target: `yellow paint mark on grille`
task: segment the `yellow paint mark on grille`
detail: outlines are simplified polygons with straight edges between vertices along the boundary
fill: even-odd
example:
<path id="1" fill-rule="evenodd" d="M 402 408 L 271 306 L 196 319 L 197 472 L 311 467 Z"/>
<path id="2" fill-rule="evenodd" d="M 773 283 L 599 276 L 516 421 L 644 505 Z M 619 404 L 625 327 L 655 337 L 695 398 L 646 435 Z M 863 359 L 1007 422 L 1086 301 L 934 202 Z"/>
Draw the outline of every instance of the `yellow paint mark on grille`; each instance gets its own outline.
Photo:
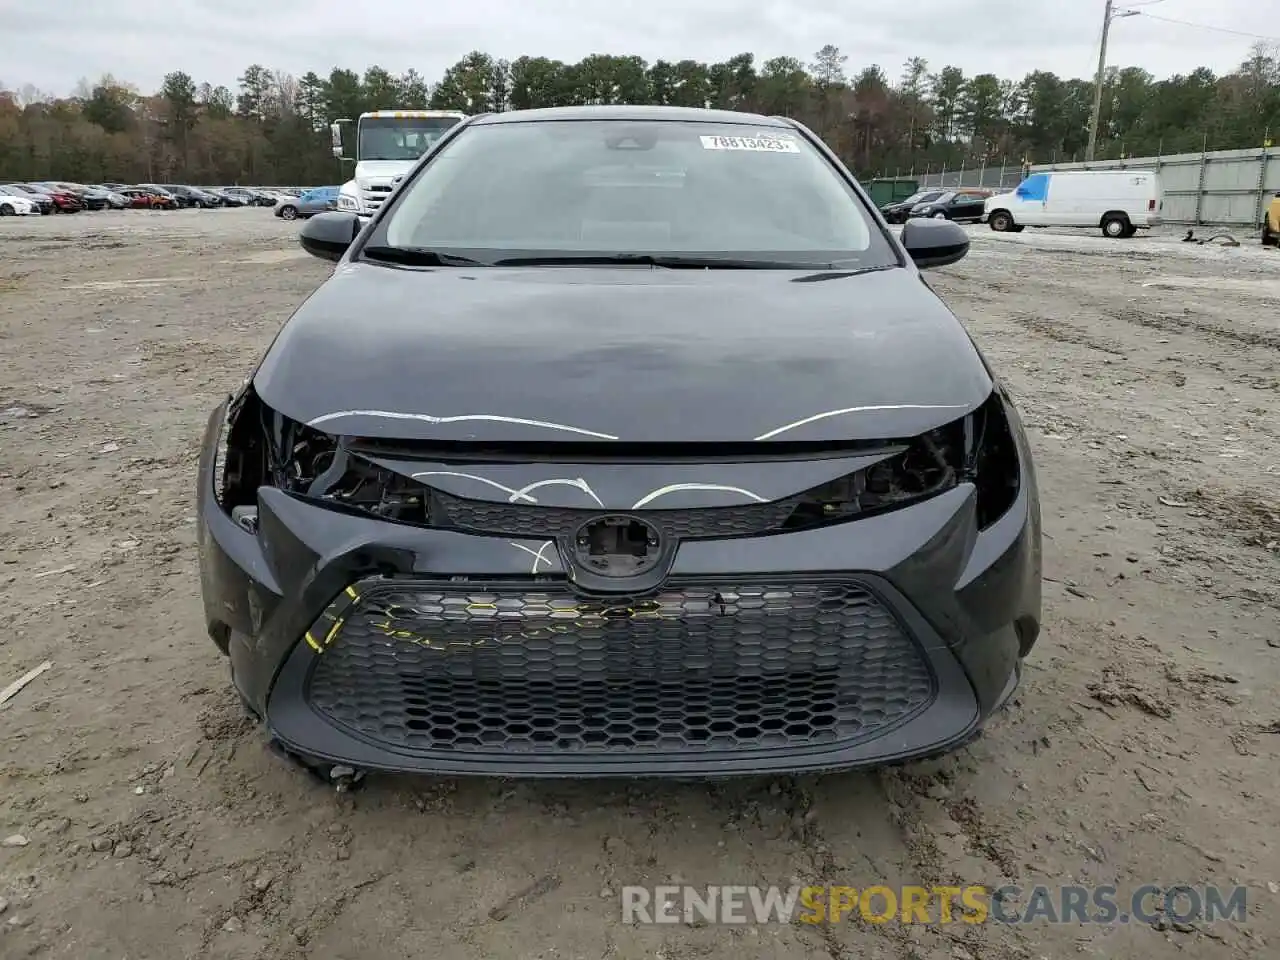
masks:
<path id="1" fill-rule="evenodd" d="M 308 644 L 315 652 L 320 653 L 324 652 L 322 646 L 317 643 L 310 631 L 309 631 L 304 634 L 305 639 Z"/>
<path id="2" fill-rule="evenodd" d="M 358 595 L 352 586 L 348 586 L 345 591 L 345 592 L 353 601 L 358 599 Z"/>

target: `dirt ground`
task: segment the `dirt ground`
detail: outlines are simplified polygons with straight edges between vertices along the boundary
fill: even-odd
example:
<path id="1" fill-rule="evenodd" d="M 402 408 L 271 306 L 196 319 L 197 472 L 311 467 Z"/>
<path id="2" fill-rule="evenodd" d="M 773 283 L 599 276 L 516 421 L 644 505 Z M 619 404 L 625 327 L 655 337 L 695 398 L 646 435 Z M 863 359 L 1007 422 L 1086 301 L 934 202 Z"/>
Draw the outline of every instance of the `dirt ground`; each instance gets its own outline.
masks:
<path id="1" fill-rule="evenodd" d="M 0 222 L 0 687 L 49 659 L 54 664 L 0 710 L 0 956 L 120 960 L 191 958 L 655 958 L 782 957 L 950 960 L 1272 956 L 1280 947 L 1280 824 L 1276 804 L 1280 749 L 1280 252 L 1187 245 L 1167 236 L 1120 241 L 1036 232 L 997 236 L 977 228 L 969 259 L 931 276 L 1018 397 L 1036 449 L 1046 528 L 1045 629 L 1016 700 L 979 741 L 952 757 L 879 773 L 709 784 L 564 784 L 376 778 L 351 795 L 324 789 L 266 751 L 230 693 L 225 662 L 202 630 L 194 542 L 194 470 L 207 413 L 248 372 L 282 322 L 327 273 L 297 249 L 295 226 L 249 211 L 92 214 Z M 1145 883 L 1248 885 L 1246 924 L 1025 925 L 629 926 L 620 923 L 620 886 L 671 882 L 698 884 L 1111 883 L 1125 893 Z"/>

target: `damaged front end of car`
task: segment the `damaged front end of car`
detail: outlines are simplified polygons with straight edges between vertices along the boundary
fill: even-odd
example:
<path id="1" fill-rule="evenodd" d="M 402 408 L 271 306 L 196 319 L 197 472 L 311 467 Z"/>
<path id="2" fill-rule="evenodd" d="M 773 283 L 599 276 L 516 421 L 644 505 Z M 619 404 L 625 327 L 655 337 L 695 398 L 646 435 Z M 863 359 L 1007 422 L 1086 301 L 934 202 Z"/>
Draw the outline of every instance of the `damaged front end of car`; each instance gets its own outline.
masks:
<path id="1" fill-rule="evenodd" d="M 964 742 L 1009 695 L 1040 627 L 1040 521 L 1033 469 L 1017 414 L 999 386 L 976 409 L 920 434 L 876 440 L 686 444 L 400 439 L 325 432 L 272 409 L 249 382 L 210 417 L 200 469 L 200 558 L 208 632 L 231 660 L 233 680 L 243 700 L 287 749 L 313 765 L 455 774 L 699 776 L 846 768 L 938 753 Z"/>

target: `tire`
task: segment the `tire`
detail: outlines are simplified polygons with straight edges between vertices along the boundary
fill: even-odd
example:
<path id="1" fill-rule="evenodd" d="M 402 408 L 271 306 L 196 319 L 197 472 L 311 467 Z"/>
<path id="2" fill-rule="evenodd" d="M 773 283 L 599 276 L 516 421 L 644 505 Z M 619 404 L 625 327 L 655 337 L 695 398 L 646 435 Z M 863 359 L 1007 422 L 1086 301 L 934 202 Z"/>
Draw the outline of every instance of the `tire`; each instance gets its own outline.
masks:
<path id="1" fill-rule="evenodd" d="M 946 220 L 950 218 L 948 216 L 944 211 L 939 211 L 932 214 L 932 219 Z"/>
<path id="2" fill-rule="evenodd" d="M 1261 233 L 1261 245 L 1265 247 L 1270 246 L 1280 246 L 1280 237 L 1270 231 L 1269 227 L 1264 224 Z"/>
<path id="3" fill-rule="evenodd" d="M 286 205 L 279 210 L 279 215 L 282 219 L 289 220 L 294 220 L 298 218 L 298 212 L 297 208 L 291 205 Z"/>
<path id="4" fill-rule="evenodd" d="M 1104 236 L 1110 238 L 1124 238 L 1127 230 L 1131 227 L 1127 217 L 1122 214 L 1108 214 L 1101 220 L 1101 229 Z"/>
<path id="5" fill-rule="evenodd" d="M 5 216 L 12 216 L 16 215 L 16 211 L 14 207 L 7 203 L 0 203 L 0 217 Z"/>
<path id="6" fill-rule="evenodd" d="M 1003 210 L 998 210 L 991 214 L 988 222 L 990 229 L 996 232 L 1009 232 L 1013 230 L 1015 225 L 1011 214 Z"/>

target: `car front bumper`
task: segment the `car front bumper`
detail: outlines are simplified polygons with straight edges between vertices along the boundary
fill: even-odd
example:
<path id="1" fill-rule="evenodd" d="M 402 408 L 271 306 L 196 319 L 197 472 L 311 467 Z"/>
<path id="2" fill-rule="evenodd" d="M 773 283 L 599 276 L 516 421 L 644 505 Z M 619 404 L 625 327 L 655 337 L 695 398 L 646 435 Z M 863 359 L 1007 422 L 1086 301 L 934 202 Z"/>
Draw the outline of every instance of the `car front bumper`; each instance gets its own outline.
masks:
<path id="1" fill-rule="evenodd" d="M 406 526 L 314 506 L 273 488 L 260 488 L 256 533 L 234 522 L 213 499 L 214 454 L 223 411 L 212 416 L 200 467 L 198 539 L 207 628 L 229 658 L 238 693 L 283 747 L 315 764 L 399 772 L 557 777 L 638 776 L 708 777 L 857 768 L 935 755 L 967 743 L 1011 693 L 1040 628 L 1040 516 L 1033 472 L 1026 472 L 1014 505 L 986 531 L 976 529 L 973 487 L 967 483 L 914 506 L 836 526 L 756 538 L 690 541 L 680 544 L 668 578 L 653 595 L 601 603 L 574 590 L 551 546 L 540 575 L 530 570 L 545 543 Z"/>

